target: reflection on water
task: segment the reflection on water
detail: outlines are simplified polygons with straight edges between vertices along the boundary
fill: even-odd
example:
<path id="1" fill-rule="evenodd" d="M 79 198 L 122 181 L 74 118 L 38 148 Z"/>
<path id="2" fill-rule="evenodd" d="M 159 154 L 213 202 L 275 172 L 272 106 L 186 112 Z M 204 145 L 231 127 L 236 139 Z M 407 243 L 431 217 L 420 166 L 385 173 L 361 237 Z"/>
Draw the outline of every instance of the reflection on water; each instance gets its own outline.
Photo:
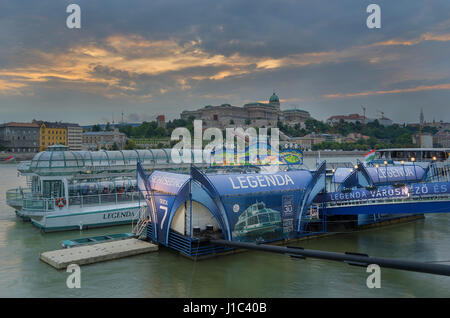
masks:
<path id="1" fill-rule="evenodd" d="M 64 271 L 58 271 L 38 260 L 39 253 L 59 248 L 61 240 L 107 233 L 121 233 L 130 231 L 130 226 L 124 226 L 90 230 L 82 232 L 76 231 L 43 234 L 29 223 L 22 222 L 5 203 L 5 190 L 25 184 L 25 179 L 18 179 L 14 165 L 0 165 L 1 182 L 0 187 L 0 297 L 394 297 L 450 297 L 450 278 L 395 270 L 381 269 L 381 289 L 375 290 L 368 289 L 365 283 L 368 275 L 364 268 L 328 261 L 310 259 L 304 260 L 292 259 L 286 256 L 259 252 L 248 252 L 195 262 L 178 255 L 167 249 L 162 249 L 158 252 L 82 267 L 81 289 L 68 289 L 64 283 L 69 274 Z M 450 215 L 430 215 L 426 219 L 405 224 L 302 242 L 299 244 L 306 248 L 343 252 L 348 251 L 366 253 L 373 256 L 402 258 L 423 261 L 446 260 L 450 265 L 450 232 Z"/>

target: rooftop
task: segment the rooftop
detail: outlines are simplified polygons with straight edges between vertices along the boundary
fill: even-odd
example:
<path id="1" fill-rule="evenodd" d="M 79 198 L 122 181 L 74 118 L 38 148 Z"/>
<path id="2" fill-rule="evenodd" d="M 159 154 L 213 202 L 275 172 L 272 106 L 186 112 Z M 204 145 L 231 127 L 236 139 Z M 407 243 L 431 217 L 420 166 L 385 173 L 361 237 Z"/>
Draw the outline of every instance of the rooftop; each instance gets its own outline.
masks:
<path id="1" fill-rule="evenodd" d="M 35 128 L 39 128 L 39 125 L 35 123 L 26 123 L 14 122 L 11 122 L 0 125 L 0 126 L 5 127 L 26 127 Z"/>
<path id="2" fill-rule="evenodd" d="M 93 135 L 91 136 L 100 135 L 125 135 L 125 134 L 118 131 L 97 131 L 95 132 L 83 132 L 83 135 Z"/>

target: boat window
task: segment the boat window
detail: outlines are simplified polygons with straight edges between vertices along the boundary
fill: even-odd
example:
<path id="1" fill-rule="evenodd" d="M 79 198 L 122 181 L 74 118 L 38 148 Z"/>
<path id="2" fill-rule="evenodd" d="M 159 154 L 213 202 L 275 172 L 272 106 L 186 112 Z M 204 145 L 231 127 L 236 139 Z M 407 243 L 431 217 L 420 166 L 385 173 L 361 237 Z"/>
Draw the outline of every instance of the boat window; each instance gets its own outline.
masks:
<path id="1" fill-rule="evenodd" d="M 262 223 L 268 222 L 270 221 L 269 218 L 269 214 L 265 213 L 264 214 L 260 214 L 259 217 L 259 222 Z"/>
<path id="2" fill-rule="evenodd" d="M 247 225 L 254 225 L 258 223 L 258 219 L 257 216 L 253 216 L 249 218 L 247 222 Z"/>
<path id="3" fill-rule="evenodd" d="M 278 213 L 272 213 L 272 218 L 273 216 L 274 221 L 281 221 L 281 215 Z"/>
<path id="4" fill-rule="evenodd" d="M 245 225 L 245 222 L 239 222 L 241 223 L 237 223 L 235 227 L 235 231 L 236 230 L 238 231 L 243 229 Z"/>
<path id="5" fill-rule="evenodd" d="M 64 189 L 63 184 L 61 180 L 44 180 L 43 183 L 43 197 L 48 198 L 55 198 L 64 197 Z"/>

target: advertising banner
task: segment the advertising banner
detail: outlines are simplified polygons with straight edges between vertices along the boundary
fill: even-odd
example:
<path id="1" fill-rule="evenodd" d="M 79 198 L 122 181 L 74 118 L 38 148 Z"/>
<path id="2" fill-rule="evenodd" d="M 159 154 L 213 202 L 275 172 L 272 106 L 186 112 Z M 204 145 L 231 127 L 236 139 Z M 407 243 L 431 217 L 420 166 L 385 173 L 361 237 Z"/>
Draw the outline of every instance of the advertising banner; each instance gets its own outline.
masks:
<path id="1" fill-rule="evenodd" d="M 298 215 L 301 200 L 303 199 L 305 190 L 312 179 L 312 174 L 305 170 L 296 170 L 294 171 L 281 171 L 270 174 L 239 174 L 207 175 L 217 192 L 224 207 L 232 233 L 232 240 L 251 242 L 260 241 L 260 242 L 277 240 L 289 237 L 295 234 L 295 226 Z"/>
<path id="2" fill-rule="evenodd" d="M 303 190 L 299 190 L 280 193 L 268 193 L 259 195 L 243 196 L 233 196 L 221 198 L 224 205 L 232 231 L 232 240 L 251 242 L 259 241 L 260 242 L 277 240 L 289 237 L 294 234 L 294 223 L 298 213 L 299 200 L 303 197 Z"/>
<path id="3" fill-rule="evenodd" d="M 338 202 L 355 200 L 359 200 L 380 199 L 402 197 L 446 194 L 450 193 L 450 182 L 436 182 L 434 183 L 412 184 L 396 188 L 392 186 L 387 186 L 379 187 L 375 190 L 359 189 L 346 193 L 342 192 L 331 192 L 326 194 L 326 202 Z M 316 202 L 320 202 L 321 198 L 317 198 Z"/>
<path id="4" fill-rule="evenodd" d="M 382 184 L 387 183 L 402 182 L 406 182 L 419 181 L 423 179 L 425 175 L 425 170 L 421 166 L 415 165 L 404 165 L 400 166 L 388 166 L 384 167 L 382 166 L 377 168 L 375 167 L 370 167 L 366 168 L 367 171 L 370 177 L 375 184 L 381 183 Z"/>

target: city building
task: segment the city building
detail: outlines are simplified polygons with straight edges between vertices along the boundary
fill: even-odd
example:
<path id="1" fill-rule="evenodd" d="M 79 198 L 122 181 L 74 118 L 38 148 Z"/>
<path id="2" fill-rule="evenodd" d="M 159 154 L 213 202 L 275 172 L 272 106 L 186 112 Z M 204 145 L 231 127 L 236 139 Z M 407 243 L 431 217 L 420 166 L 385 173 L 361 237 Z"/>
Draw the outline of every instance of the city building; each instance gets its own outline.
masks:
<path id="1" fill-rule="evenodd" d="M 327 119 L 327 124 L 332 125 L 338 124 L 342 120 L 343 122 L 350 123 L 354 123 L 359 122 L 362 124 L 367 124 L 376 120 L 378 121 L 380 125 L 387 126 L 393 125 L 393 121 L 389 118 L 385 117 L 383 112 L 381 112 L 381 117 L 376 119 L 374 118 L 369 118 L 364 115 L 355 114 L 345 115 L 338 115 L 332 116 Z"/>
<path id="2" fill-rule="evenodd" d="M 381 118 L 379 118 L 377 119 L 380 125 L 386 126 L 390 126 L 393 125 L 393 121 L 392 120 L 388 118 L 383 115 L 382 114 Z"/>
<path id="3" fill-rule="evenodd" d="M 315 143 L 315 139 L 312 137 L 305 136 L 303 137 L 293 137 L 288 140 L 280 141 L 280 145 L 284 146 L 282 145 L 293 143 L 298 144 L 302 150 L 310 150 L 312 149 L 312 145 Z"/>
<path id="4" fill-rule="evenodd" d="M 67 127 L 60 122 L 55 122 L 39 121 L 33 120 L 33 123 L 39 124 L 39 151 L 43 151 L 49 146 L 57 144 L 67 146 Z"/>
<path id="5" fill-rule="evenodd" d="M 83 134 L 83 129 L 77 124 L 70 123 L 66 123 L 67 131 L 67 145 L 71 151 L 78 151 L 82 150 Z"/>
<path id="6" fill-rule="evenodd" d="M 366 140 L 370 139 L 370 137 L 365 135 L 363 135 L 360 133 L 351 133 L 347 135 L 344 140 L 347 143 L 352 143 L 356 142 L 360 139 Z"/>
<path id="7" fill-rule="evenodd" d="M 280 99 L 274 92 L 267 103 L 255 102 L 246 104 L 241 107 L 228 104 L 224 104 L 217 106 L 208 105 L 193 111 L 183 111 L 179 117 L 186 120 L 192 117 L 195 119 L 203 120 L 203 128 L 214 127 L 222 129 L 229 127 L 276 127 L 279 120 L 286 121 L 289 125 L 302 124 L 311 116 L 307 111 L 293 109 L 282 111 L 280 108 Z M 288 123 L 286 118 L 290 118 Z"/>
<path id="8" fill-rule="evenodd" d="M 309 112 L 303 110 L 297 109 L 289 109 L 282 112 L 282 118 L 280 118 L 284 123 L 290 126 L 295 126 L 296 124 L 300 124 L 300 128 L 305 128 L 305 123 L 310 117 L 310 116 Z"/>
<path id="9" fill-rule="evenodd" d="M 332 125 L 338 124 L 341 120 L 348 123 L 354 123 L 359 122 L 362 124 L 367 124 L 367 123 L 375 121 L 375 119 L 369 118 L 366 117 L 358 114 L 351 114 L 349 115 L 338 115 L 332 116 L 327 119 L 327 124 Z"/>
<path id="10" fill-rule="evenodd" d="M 421 140 L 420 142 L 420 137 L 418 133 L 412 135 L 412 143 L 418 145 L 422 148 L 433 148 L 433 135 L 429 133 L 422 133 L 421 136 Z"/>
<path id="11" fill-rule="evenodd" d="M 127 138 L 125 134 L 120 132 L 117 128 L 112 131 L 85 132 L 83 134 L 83 147 L 81 147 L 85 150 L 98 150 L 102 149 L 111 150 L 113 149 L 115 144 L 119 149 L 123 149 L 126 143 Z"/>
<path id="12" fill-rule="evenodd" d="M 433 137 L 433 145 L 437 148 L 450 148 L 450 131 L 448 130 L 439 130 Z"/>
<path id="13" fill-rule="evenodd" d="M 157 118 L 157 126 L 162 128 L 166 128 L 165 116 L 163 115 L 158 115 Z"/>
<path id="14" fill-rule="evenodd" d="M 0 143 L 7 151 L 16 152 L 31 152 L 31 153 L 39 151 L 39 125 L 35 123 L 28 123 L 8 122 L 10 123 L 0 124 Z"/>

